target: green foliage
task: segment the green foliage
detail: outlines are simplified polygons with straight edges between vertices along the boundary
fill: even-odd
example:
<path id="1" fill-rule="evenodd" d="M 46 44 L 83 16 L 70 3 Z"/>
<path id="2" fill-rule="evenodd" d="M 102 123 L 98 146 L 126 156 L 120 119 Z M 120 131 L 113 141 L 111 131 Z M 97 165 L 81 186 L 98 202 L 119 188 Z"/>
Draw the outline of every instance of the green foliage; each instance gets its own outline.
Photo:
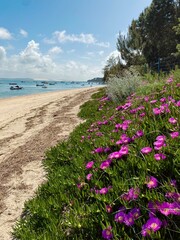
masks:
<path id="1" fill-rule="evenodd" d="M 132 65 L 140 65 L 145 63 L 145 60 L 143 55 L 142 54 L 142 41 L 140 33 L 138 29 L 139 29 L 137 25 L 137 21 L 133 20 L 129 29 L 127 36 L 122 35 L 124 34 L 119 33 L 119 35 L 117 39 L 117 45 L 116 43 L 117 49 L 121 54 L 122 59 L 126 62 L 126 66 L 128 67 Z"/>
<path id="2" fill-rule="evenodd" d="M 108 82 L 109 78 L 111 78 L 111 77 L 119 75 L 126 67 L 121 63 L 120 59 L 117 59 L 112 56 L 113 57 L 111 57 L 108 59 L 106 64 L 103 70 L 104 72 L 104 81 L 107 82 Z"/>
<path id="3" fill-rule="evenodd" d="M 176 35 L 180 35 L 180 17 L 178 20 L 178 24 L 176 27 L 175 25 L 173 29 L 175 30 L 176 34 Z M 179 56 L 180 52 L 180 44 L 177 44 L 176 49 L 177 49 L 177 53 Z"/>
<path id="4" fill-rule="evenodd" d="M 162 80 L 163 87 L 158 85 L 151 79 L 148 87 L 151 94 L 148 101 L 144 101 L 143 90 L 140 97 L 136 94 L 123 101 L 120 106 L 115 105 L 107 96 L 102 97 L 104 89 L 99 93 L 94 95 L 92 100 L 82 106 L 80 116 L 87 120 L 75 129 L 66 142 L 62 142 L 48 151 L 44 163 L 47 173 L 47 182 L 39 188 L 35 198 L 26 203 L 24 211 L 23 217 L 15 226 L 13 234 L 16 240 L 59 240 L 61 239 L 94 240 L 102 239 L 102 230 L 111 225 L 113 234 L 115 240 L 121 239 L 130 240 L 146 239 L 141 234 L 142 226 L 146 223 L 149 218 L 150 210 L 148 207 L 149 202 L 170 202 L 175 201 L 166 197 L 166 193 L 178 193 L 178 189 L 170 183 L 171 179 L 176 179 L 178 185 L 180 178 L 180 168 L 179 164 L 180 152 L 179 138 L 173 138 L 169 135 L 175 131 L 179 131 L 179 111 L 176 104 L 179 99 L 180 72 L 178 69 L 174 74 L 174 81 L 170 84 Z M 151 234 L 149 239 L 178 239 L 180 233 L 178 216 L 171 214 L 166 216 L 159 212 L 155 212 L 156 216 L 162 221 L 166 220 L 168 225 Z M 135 141 L 130 141 L 128 145 L 129 152 L 121 158 L 113 160 L 110 166 L 104 170 L 100 168 L 101 164 L 109 158 L 110 153 L 119 151 L 122 146 L 115 143 L 125 134 L 131 138 L 136 135 Z M 140 208 L 141 214 L 135 221 L 134 226 L 128 226 L 123 223 L 119 223 L 114 220 L 116 214 L 123 205 L 128 213 L 132 208 Z M 165 160 L 155 161 L 154 156 L 155 152 L 154 147 L 154 143 L 158 135 L 162 135 L 166 137 L 166 145 L 161 150 L 166 156 Z M 160 115 L 155 115 L 152 110 L 162 104 L 162 99 L 167 102 L 170 112 L 165 112 Z M 128 192 L 132 188 L 139 188 L 138 198 L 127 201 L 122 196 Z M 158 187 L 150 189 L 146 188 L 149 175 L 158 178 Z M 116 128 L 118 124 L 123 124 L 124 120 L 130 121 L 126 130 Z M 150 146 L 153 150 L 147 155 L 142 153 L 141 149 L 146 146 Z M 109 186 L 107 194 L 99 194 L 98 190 Z M 106 148 L 109 147 L 111 151 L 95 152 L 98 148 Z M 172 117 L 177 118 L 177 123 L 173 125 L 168 120 Z M 144 135 L 137 138 L 136 132 L 143 129 Z M 86 163 L 93 161 L 94 165 L 89 169 L 86 168 Z M 121 107 L 128 103 L 132 103 L 126 109 Z M 86 179 L 89 173 L 93 174 L 90 180 Z M 113 211 L 107 212 L 107 205 L 111 207 Z M 130 111 L 138 109 L 134 114 Z M 158 101 L 151 104 L 151 100 Z"/>
<path id="5" fill-rule="evenodd" d="M 132 65 L 148 63 L 156 62 L 160 58 L 165 58 L 170 56 L 176 52 L 176 46 L 180 40 L 180 36 L 176 35 L 173 27 L 177 25 L 179 14 L 179 2 L 172 0 L 153 0 L 150 6 L 143 11 L 139 16 L 138 20 L 132 20 L 131 24 L 129 27 L 127 37 L 120 34 L 117 40 L 117 50 L 122 53 L 122 58 L 126 61 L 128 66 Z"/>
<path id="6" fill-rule="evenodd" d="M 148 63 L 151 62 L 157 61 L 158 58 L 162 58 L 170 56 L 170 55 L 176 51 L 177 37 L 174 32 L 172 28 L 176 25 L 177 21 L 177 18 L 175 12 L 175 6 L 176 6 L 173 0 L 153 0 L 151 5 L 146 13 L 145 20 L 145 31 L 144 31 L 146 42 L 145 40 L 143 52 L 146 58 Z"/>

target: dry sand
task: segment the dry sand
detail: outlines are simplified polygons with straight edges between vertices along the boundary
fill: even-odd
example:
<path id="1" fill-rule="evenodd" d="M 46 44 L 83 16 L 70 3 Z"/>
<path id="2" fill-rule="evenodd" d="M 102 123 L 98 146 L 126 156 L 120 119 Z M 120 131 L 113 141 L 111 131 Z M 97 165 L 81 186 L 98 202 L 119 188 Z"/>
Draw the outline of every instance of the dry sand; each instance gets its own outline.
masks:
<path id="1" fill-rule="evenodd" d="M 70 90 L 18 97 L 7 99 L 0 99 L 0 184 L 0 240 L 7 240 L 12 239 L 10 232 L 12 231 L 12 227 L 19 217 L 20 217 L 25 201 L 32 197 L 37 188 L 45 179 L 45 173 L 42 166 L 42 161 L 46 150 L 60 141 L 67 139 L 69 134 L 81 121 L 77 116 L 80 105 L 89 100 L 92 93 L 96 92 L 98 88 L 86 88 L 80 89 Z"/>

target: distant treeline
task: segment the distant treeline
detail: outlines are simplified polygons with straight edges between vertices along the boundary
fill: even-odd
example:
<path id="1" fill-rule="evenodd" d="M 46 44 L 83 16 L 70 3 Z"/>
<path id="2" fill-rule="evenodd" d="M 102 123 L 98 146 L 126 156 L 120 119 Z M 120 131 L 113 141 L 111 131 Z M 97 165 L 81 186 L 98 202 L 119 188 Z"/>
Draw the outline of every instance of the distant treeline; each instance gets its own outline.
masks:
<path id="1" fill-rule="evenodd" d="M 145 9 L 139 16 L 138 19 L 133 19 L 128 29 L 127 35 L 123 35 L 120 31 L 117 41 L 117 49 L 120 53 L 121 57 L 117 60 L 112 57 L 108 60 L 106 65 L 104 69 L 104 79 L 106 80 L 113 75 L 117 75 L 122 72 L 124 68 L 128 68 L 133 65 L 133 66 L 137 66 L 140 71 L 145 71 L 152 66 L 156 66 L 160 60 L 168 59 L 168 66 L 174 66 L 176 62 L 180 66 L 180 18 L 180 0 L 153 0 L 150 6 Z M 159 70 L 157 66 L 157 69 L 153 68 L 157 71 Z"/>

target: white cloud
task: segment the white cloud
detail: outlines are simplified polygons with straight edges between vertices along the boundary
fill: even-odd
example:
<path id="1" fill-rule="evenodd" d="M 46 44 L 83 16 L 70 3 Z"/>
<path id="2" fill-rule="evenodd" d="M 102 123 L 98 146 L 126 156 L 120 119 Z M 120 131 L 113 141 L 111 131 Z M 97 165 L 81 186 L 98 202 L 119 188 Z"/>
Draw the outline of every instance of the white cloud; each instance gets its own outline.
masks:
<path id="1" fill-rule="evenodd" d="M 95 45 L 106 48 L 109 48 L 110 47 L 110 43 L 108 42 L 97 42 Z"/>
<path id="2" fill-rule="evenodd" d="M 23 29 L 20 29 L 20 33 L 23 37 L 27 37 L 28 36 L 28 32 Z"/>
<path id="3" fill-rule="evenodd" d="M 52 48 L 47 52 L 51 55 L 55 55 L 60 53 L 64 51 L 59 47 L 56 46 Z"/>
<path id="4" fill-rule="evenodd" d="M 56 44 L 56 43 L 55 39 L 51 39 L 45 38 L 43 40 L 44 43 L 52 45 L 51 44 L 53 45 L 54 44 Z"/>
<path id="5" fill-rule="evenodd" d="M 40 47 L 39 43 L 38 43 L 33 40 L 31 40 L 23 50 L 16 55 L 6 56 L 6 51 L 4 47 L 0 46 L 0 77 L 28 77 L 36 79 L 48 79 L 72 81 L 75 80 L 85 80 L 93 78 L 102 75 L 102 65 L 97 66 L 97 63 L 91 64 L 86 64 L 80 61 L 79 62 L 71 60 L 67 61 L 63 60 L 63 63 L 57 62 L 54 61 L 51 55 L 44 54 L 40 51 Z M 58 48 L 54 48 L 54 52 L 59 51 Z"/>
<path id="6" fill-rule="evenodd" d="M 3 61 L 6 57 L 6 51 L 4 47 L 0 46 L 0 61 Z"/>
<path id="7" fill-rule="evenodd" d="M 2 46 L 0 46 L 0 73 L 3 69 L 7 69 L 7 62 L 6 49 Z"/>
<path id="8" fill-rule="evenodd" d="M 66 33 L 65 29 L 64 31 L 56 31 L 53 33 L 53 37 L 58 40 L 58 42 L 62 43 L 63 42 L 69 42 L 67 41 L 74 42 L 78 42 L 87 44 L 91 44 L 96 42 L 96 40 L 92 34 L 86 34 L 82 33 L 78 35 L 72 34 L 66 34 Z"/>
<path id="9" fill-rule="evenodd" d="M 21 62 L 26 63 L 37 63 L 35 62 L 39 61 L 40 55 L 41 55 L 39 51 L 39 43 L 37 43 L 33 40 L 31 40 L 28 44 L 26 48 L 21 52 L 19 56 L 21 61 Z"/>
<path id="10" fill-rule="evenodd" d="M 94 35 L 90 33 L 88 34 L 83 33 L 79 34 L 68 34 L 67 35 L 66 30 L 62 30 L 64 31 L 56 31 L 52 34 L 52 38 L 49 39 L 45 37 L 43 41 L 48 44 L 54 44 L 58 42 L 59 43 L 73 42 L 77 42 L 85 44 L 92 44 L 101 47 L 107 48 L 111 45 L 107 42 L 98 42 Z"/>
<path id="11" fill-rule="evenodd" d="M 70 61 L 63 65 L 61 65 L 61 68 L 63 72 L 63 78 L 67 80 L 87 80 L 95 77 L 103 75 L 102 74 L 102 68 L 100 67 L 87 65 L 82 63 L 73 61 Z"/>
<path id="12" fill-rule="evenodd" d="M 56 65 L 52 60 L 49 55 L 44 55 L 40 52 L 39 47 L 39 43 L 37 43 L 33 40 L 32 39 L 29 43 L 28 41 L 27 47 L 22 51 L 19 54 L 9 57 L 8 62 L 8 66 L 11 71 L 16 73 L 18 77 L 21 74 L 27 75 L 30 77 L 36 76 L 37 77 L 42 74 L 44 75 L 50 72 L 53 72 Z"/>
<path id="13" fill-rule="evenodd" d="M 7 40 L 11 39 L 12 37 L 11 33 L 6 29 L 2 27 L 0 27 L 0 39 Z"/>

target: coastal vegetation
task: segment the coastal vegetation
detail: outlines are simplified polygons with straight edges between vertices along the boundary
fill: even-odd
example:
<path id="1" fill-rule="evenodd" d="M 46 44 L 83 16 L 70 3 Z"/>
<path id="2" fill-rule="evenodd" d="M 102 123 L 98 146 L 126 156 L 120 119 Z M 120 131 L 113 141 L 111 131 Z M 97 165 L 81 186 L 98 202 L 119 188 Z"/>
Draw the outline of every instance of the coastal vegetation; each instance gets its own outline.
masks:
<path id="1" fill-rule="evenodd" d="M 130 93 L 127 87 L 127 92 L 131 94 L 113 102 L 109 94 L 109 85 L 106 90 L 102 88 L 98 93 L 93 95 L 91 100 L 82 106 L 79 116 L 86 120 L 75 129 L 67 141 L 60 143 L 48 151 L 44 163 L 47 174 L 47 182 L 40 187 L 35 197 L 26 203 L 22 217 L 14 229 L 14 239 L 30 240 L 35 239 L 120 239 L 177 239 L 180 233 L 179 222 L 180 209 L 178 188 L 180 179 L 179 172 L 179 165 L 180 151 L 179 140 L 180 70 L 176 70 L 170 78 L 160 80 L 152 79 L 148 80 L 142 79 L 143 85 L 137 87 L 134 93 Z"/>

